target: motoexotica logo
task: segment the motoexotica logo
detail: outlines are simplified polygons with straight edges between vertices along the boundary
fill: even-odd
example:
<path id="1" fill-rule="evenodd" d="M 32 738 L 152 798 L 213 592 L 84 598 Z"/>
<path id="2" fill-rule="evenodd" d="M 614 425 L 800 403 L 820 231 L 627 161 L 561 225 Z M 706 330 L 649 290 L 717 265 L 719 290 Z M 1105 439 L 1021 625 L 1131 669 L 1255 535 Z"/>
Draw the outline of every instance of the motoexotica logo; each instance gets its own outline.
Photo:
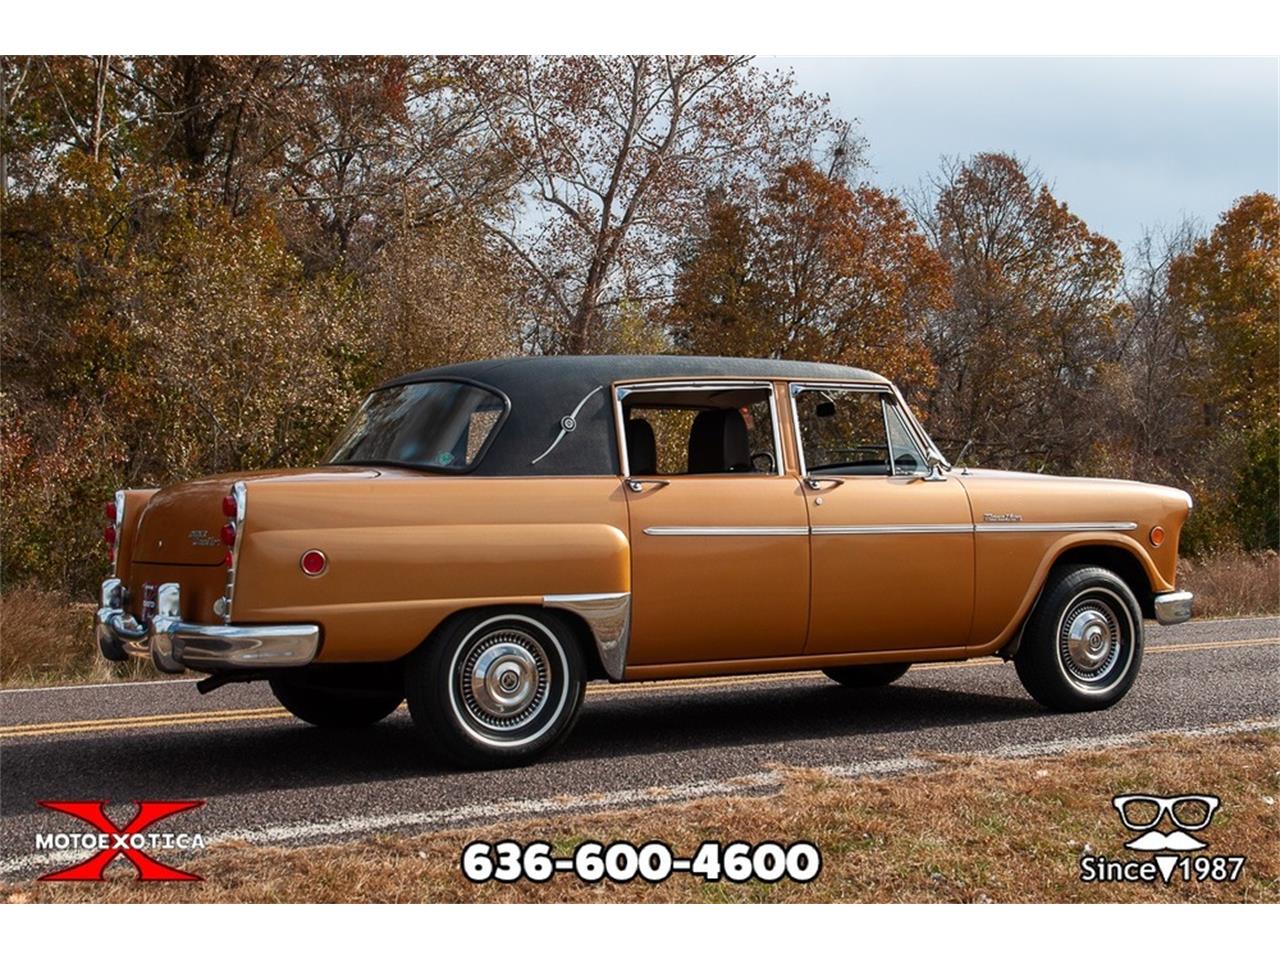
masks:
<path id="1" fill-rule="evenodd" d="M 118 857 L 123 857 L 133 865 L 140 881 L 198 881 L 199 876 L 164 864 L 151 855 L 152 851 L 166 850 L 187 851 L 203 850 L 205 845 L 202 834 L 155 829 L 156 824 L 176 814 L 203 806 L 204 800 L 189 801 L 136 801 L 137 813 L 128 823 L 120 827 L 107 815 L 105 801 L 39 801 L 39 805 L 47 809 L 70 815 L 88 824 L 94 829 L 36 834 L 36 850 L 61 851 L 72 850 L 88 852 L 87 858 L 74 866 L 46 874 L 38 879 L 46 881 L 103 881 L 107 866 Z"/>
<path id="2" fill-rule="evenodd" d="M 1221 805 L 1220 797 L 1207 794 L 1190 794 L 1167 796 L 1140 794 L 1124 794 L 1112 798 L 1112 804 L 1126 829 L 1139 835 L 1124 843 L 1128 850 L 1154 854 L 1149 859 L 1115 859 L 1087 854 L 1080 861 L 1082 882 L 1162 882 L 1168 884 L 1176 877 L 1188 881 L 1235 881 L 1247 860 L 1244 856 L 1188 854 L 1205 849 L 1209 844 L 1197 835 L 1208 828 Z"/>

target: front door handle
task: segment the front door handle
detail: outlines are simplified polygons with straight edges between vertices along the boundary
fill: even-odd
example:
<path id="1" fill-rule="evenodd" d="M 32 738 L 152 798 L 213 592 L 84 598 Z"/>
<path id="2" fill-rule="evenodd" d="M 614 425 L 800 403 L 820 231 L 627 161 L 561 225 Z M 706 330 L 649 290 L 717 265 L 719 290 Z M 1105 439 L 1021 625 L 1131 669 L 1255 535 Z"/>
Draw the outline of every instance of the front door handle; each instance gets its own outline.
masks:
<path id="1" fill-rule="evenodd" d="M 658 488 L 668 486 L 671 481 L 663 479 L 642 479 L 629 477 L 625 479 L 626 486 L 633 492 L 641 492 L 645 485 L 650 485 Z"/>
<path id="2" fill-rule="evenodd" d="M 823 484 L 828 484 L 833 488 L 841 485 L 845 482 L 842 478 L 834 477 L 806 477 L 804 482 L 810 489 L 815 491 L 823 489 Z"/>

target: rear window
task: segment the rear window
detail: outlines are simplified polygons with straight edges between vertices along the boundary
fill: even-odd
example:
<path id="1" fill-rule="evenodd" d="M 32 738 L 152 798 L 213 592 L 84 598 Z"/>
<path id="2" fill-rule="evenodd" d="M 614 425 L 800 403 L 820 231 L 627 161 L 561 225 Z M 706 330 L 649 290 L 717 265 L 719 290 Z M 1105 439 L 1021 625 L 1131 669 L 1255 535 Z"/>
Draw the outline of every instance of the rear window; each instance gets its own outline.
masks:
<path id="1" fill-rule="evenodd" d="M 463 472 L 475 465 L 488 447 L 508 407 L 505 397 L 478 385 L 455 381 L 429 381 L 379 389 L 370 394 L 325 456 L 329 464 L 396 464 L 449 472 Z"/>

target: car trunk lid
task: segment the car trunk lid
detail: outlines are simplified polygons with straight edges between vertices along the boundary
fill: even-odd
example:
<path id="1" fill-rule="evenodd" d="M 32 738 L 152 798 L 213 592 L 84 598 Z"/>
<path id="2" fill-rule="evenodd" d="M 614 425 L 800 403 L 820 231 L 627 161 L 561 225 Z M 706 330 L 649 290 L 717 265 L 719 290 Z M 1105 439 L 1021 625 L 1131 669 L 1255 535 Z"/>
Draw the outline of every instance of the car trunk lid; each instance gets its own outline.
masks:
<path id="1" fill-rule="evenodd" d="M 244 481 L 251 491 L 253 483 L 278 479 L 342 481 L 346 479 L 366 481 L 379 475 L 379 471 L 365 467 L 347 468 L 331 468 L 261 471 L 226 474 L 178 484 L 160 490 L 152 496 L 141 517 L 132 558 L 137 563 L 175 566 L 214 566 L 223 564 L 227 549 L 221 538 L 221 532 L 228 519 L 223 512 L 223 501 L 237 481 Z M 248 509 L 252 511 L 252 497 L 250 492 Z"/>

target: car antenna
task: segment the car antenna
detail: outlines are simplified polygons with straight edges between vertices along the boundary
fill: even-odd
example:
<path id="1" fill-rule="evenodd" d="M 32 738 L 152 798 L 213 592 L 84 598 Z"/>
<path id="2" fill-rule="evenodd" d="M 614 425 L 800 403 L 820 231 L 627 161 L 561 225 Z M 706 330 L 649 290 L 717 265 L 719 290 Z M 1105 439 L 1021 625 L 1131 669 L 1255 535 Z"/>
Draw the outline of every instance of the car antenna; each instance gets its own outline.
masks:
<path id="1" fill-rule="evenodd" d="M 974 444 L 975 441 L 971 436 L 962 447 L 956 458 L 956 463 L 960 468 L 960 474 L 968 477 L 969 473 L 967 465 L 962 464 L 963 459 L 970 447 Z"/>

